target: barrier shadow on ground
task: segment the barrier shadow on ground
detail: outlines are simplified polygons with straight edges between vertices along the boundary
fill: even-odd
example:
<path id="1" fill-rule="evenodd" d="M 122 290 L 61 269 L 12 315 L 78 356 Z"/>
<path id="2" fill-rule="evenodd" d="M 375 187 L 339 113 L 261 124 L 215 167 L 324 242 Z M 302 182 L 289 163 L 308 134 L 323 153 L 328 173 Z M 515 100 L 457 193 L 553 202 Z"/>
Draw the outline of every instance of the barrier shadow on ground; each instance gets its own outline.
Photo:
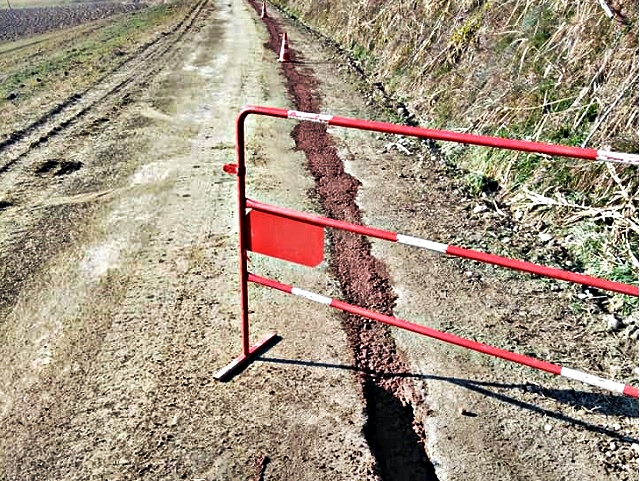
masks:
<path id="1" fill-rule="evenodd" d="M 254 361 L 259 359 L 260 354 L 272 348 L 277 344 L 282 341 L 282 337 L 276 334 L 271 336 L 267 340 L 262 342 L 258 347 L 254 346 L 251 353 L 247 356 L 243 355 L 239 356 L 221 371 L 218 372 L 215 377 L 221 382 L 225 383 L 231 381 L 244 372 Z"/>
<path id="2" fill-rule="evenodd" d="M 456 385 L 490 398 L 551 418 L 603 435 L 627 444 L 637 443 L 638 439 L 618 432 L 612 429 L 581 420 L 561 412 L 551 410 L 528 401 L 522 400 L 503 392 L 498 392 L 492 389 L 515 390 L 537 394 L 542 397 L 551 398 L 562 404 L 568 405 L 606 416 L 618 416 L 630 418 L 639 418 L 639 408 L 638 399 L 620 396 L 567 389 L 547 389 L 531 383 L 510 383 L 488 382 L 461 378 L 406 372 L 392 372 L 372 371 L 358 368 L 352 365 L 260 356 L 255 360 L 261 362 L 300 366 L 312 368 L 339 369 L 360 373 L 374 377 L 385 378 L 411 378 L 432 381 L 438 381 Z"/>
<path id="3" fill-rule="evenodd" d="M 428 458 L 419 438 L 413 427 L 415 420 L 413 407 L 405 404 L 394 394 L 378 386 L 370 376 L 364 383 L 364 388 L 367 414 L 363 432 L 375 458 L 383 480 L 413 480 L 438 481 L 434 466 Z"/>

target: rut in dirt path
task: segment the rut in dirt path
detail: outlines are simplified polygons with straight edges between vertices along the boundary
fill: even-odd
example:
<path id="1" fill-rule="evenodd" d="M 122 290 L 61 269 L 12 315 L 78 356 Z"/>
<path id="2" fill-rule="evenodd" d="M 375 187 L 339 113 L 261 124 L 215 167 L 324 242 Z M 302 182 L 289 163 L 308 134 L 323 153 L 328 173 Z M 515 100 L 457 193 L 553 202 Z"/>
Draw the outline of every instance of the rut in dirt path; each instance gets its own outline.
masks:
<path id="1" fill-rule="evenodd" d="M 379 473 L 383 481 L 402 480 L 436 480 L 435 471 L 426 454 L 422 427 L 415 419 L 413 409 L 406 394 L 414 391 L 408 380 L 383 374 L 407 372 L 408 368 L 397 348 L 387 326 L 355 316 L 344 314 L 343 327 L 347 334 L 365 399 L 368 418 L 364 433 L 376 459 Z M 324 124 L 301 122 L 293 129 L 292 134 L 297 149 L 305 152 L 308 168 L 315 179 L 315 190 L 328 217 L 354 223 L 361 223 L 362 217 L 356 200 L 359 184 L 358 180 L 345 172 L 334 142 Z M 339 281 L 344 298 L 351 303 L 392 316 L 396 299 L 385 266 L 371 255 L 371 245 L 366 238 L 344 231 L 336 230 L 329 233 L 331 249 L 331 269 Z M 292 62 L 283 64 L 287 87 L 297 110 L 319 113 L 321 104 L 314 92 L 318 84 L 312 71 L 296 61 L 296 52 L 290 49 Z M 277 53 L 280 47 L 280 24 L 272 18 L 265 18 L 265 22 L 271 39 L 264 45 Z M 258 14 L 261 7 L 255 0 L 249 1 Z"/>

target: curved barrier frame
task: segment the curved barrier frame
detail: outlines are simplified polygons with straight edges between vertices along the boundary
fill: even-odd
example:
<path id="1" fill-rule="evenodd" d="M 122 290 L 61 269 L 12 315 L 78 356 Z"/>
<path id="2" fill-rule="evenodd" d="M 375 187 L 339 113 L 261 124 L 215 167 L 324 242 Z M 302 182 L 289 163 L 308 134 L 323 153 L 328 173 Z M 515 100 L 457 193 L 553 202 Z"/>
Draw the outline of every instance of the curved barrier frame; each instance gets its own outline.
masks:
<path id="1" fill-rule="evenodd" d="M 249 272 L 247 266 L 247 256 L 251 249 L 252 236 L 256 236 L 251 227 L 247 209 L 306 225 L 335 228 L 390 241 L 544 276 L 638 297 L 639 289 L 635 286 L 472 250 L 365 226 L 358 225 L 258 202 L 246 197 L 245 120 L 251 114 L 323 123 L 328 125 L 445 141 L 581 159 L 638 164 L 638 155 L 485 136 L 406 126 L 270 107 L 246 106 L 237 117 L 236 142 L 237 164 L 228 164 L 223 167 L 224 172 L 237 176 L 239 227 L 239 256 L 242 353 L 228 365 L 216 373 L 214 377 L 222 381 L 230 379 L 278 338 L 276 332 L 270 332 L 255 345 L 250 346 L 248 294 L 248 283 L 252 282 L 416 333 L 480 352 L 632 397 L 638 398 L 638 388 L 466 339 L 393 317 L 388 316 L 321 295 L 258 276 Z M 281 259 L 297 262 L 285 256 Z"/>

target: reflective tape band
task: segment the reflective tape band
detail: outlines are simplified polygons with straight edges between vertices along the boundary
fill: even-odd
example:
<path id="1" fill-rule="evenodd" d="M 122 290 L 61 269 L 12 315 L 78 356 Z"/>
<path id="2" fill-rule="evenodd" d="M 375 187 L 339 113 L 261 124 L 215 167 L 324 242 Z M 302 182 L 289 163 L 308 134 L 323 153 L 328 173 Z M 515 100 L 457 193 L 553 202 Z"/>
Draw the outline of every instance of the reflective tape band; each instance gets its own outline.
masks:
<path id="1" fill-rule="evenodd" d="M 602 150 L 598 150 L 596 160 L 639 165 L 640 161 L 640 156 L 637 154 L 614 152 L 606 151 Z"/>
<path id="2" fill-rule="evenodd" d="M 427 240 L 415 237 L 398 234 L 397 237 L 397 242 L 404 244 L 427 249 L 438 252 L 442 253 L 446 253 L 448 246 L 447 244 L 440 243 Z"/>
<path id="3" fill-rule="evenodd" d="M 308 121 L 320 123 L 329 123 L 333 117 L 333 115 L 319 114 L 297 111 L 293 110 L 289 110 L 287 114 L 288 114 L 288 118 L 293 119 L 304 121 Z"/>
<path id="4" fill-rule="evenodd" d="M 623 393 L 625 386 L 624 384 L 606 379 L 579 371 L 562 367 L 560 374 L 562 376 L 595 386 L 614 392 Z"/>
<path id="5" fill-rule="evenodd" d="M 614 15 L 612 11 L 608 5 L 607 4 L 605 0 L 599 0 L 599 2 L 605 13 L 609 19 L 613 19 Z"/>
<path id="6" fill-rule="evenodd" d="M 323 304 L 330 305 L 332 301 L 332 299 L 328 297 L 308 291 L 293 287 L 291 291 L 291 294 L 308 299 L 309 300 Z"/>

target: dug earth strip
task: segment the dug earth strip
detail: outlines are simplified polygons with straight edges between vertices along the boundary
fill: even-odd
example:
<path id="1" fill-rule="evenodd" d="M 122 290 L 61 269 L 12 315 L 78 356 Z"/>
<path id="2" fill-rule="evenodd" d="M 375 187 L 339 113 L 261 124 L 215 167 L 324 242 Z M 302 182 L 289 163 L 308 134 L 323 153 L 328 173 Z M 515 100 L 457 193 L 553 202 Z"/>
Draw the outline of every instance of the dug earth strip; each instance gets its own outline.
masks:
<path id="1" fill-rule="evenodd" d="M 368 419 L 365 434 L 375 456 L 382 479 L 436 479 L 434 470 L 426 455 L 423 437 L 424 430 L 414 418 L 413 405 L 421 402 L 409 379 L 386 375 L 390 373 L 404 373 L 408 369 L 386 326 L 351 315 L 345 315 L 343 325 L 353 351 L 356 370 L 365 398 Z M 295 126 L 291 134 L 298 149 L 306 155 L 308 168 L 316 181 L 315 193 L 319 196 L 324 211 L 331 218 L 360 224 L 362 217 L 356 199 L 359 184 L 358 180 L 344 171 L 344 166 L 325 124 L 314 122 L 302 122 Z M 344 297 L 355 304 L 387 314 L 392 314 L 395 298 L 385 266 L 372 256 L 369 242 L 364 237 L 341 231 L 332 231 L 331 236 L 331 267 L 339 282 Z M 297 109 L 304 112 L 321 112 L 322 106 L 316 93 L 317 83 L 312 71 L 294 60 L 302 60 L 293 53 L 292 62 L 283 64 L 288 90 Z M 278 53 L 281 42 L 282 24 L 269 16 L 264 21 L 269 32 L 269 48 Z M 259 11 L 260 5 L 253 1 L 254 8 Z"/>

